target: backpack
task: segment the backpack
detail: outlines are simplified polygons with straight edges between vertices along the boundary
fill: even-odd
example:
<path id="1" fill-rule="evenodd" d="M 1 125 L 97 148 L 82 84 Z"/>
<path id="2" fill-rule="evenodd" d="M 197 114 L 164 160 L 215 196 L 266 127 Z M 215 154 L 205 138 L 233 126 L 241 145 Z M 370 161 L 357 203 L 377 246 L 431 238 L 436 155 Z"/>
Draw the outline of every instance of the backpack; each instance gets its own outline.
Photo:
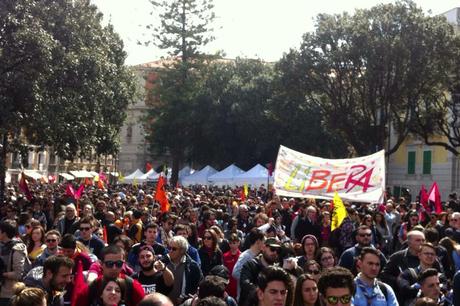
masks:
<path id="1" fill-rule="evenodd" d="M 95 306 L 99 305 L 99 300 L 100 292 L 100 287 L 102 279 L 96 279 L 89 285 L 89 289 L 88 298 L 92 300 L 89 305 L 91 306 Z M 131 298 L 133 291 L 133 279 L 127 276 L 123 279 L 125 280 L 126 290 L 124 295 L 122 298 L 122 304 L 127 304 L 127 303 Z"/>
<path id="2" fill-rule="evenodd" d="M 387 288 L 383 282 L 379 281 L 377 281 L 377 283 L 385 298 L 388 303 L 388 292 Z"/>

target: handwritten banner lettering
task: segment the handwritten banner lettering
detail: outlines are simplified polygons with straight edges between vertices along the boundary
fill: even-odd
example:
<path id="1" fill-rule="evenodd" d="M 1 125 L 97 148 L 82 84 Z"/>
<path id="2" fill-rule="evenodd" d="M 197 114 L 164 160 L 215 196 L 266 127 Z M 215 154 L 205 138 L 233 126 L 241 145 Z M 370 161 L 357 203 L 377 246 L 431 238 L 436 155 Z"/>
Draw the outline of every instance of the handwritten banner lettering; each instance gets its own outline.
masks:
<path id="1" fill-rule="evenodd" d="M 276 162 L 274 185 L 277 195 L 282 196 L 308 198 L 329 199 L 333 199 L 335 190 L 342 199 L 355 202 L 361 202 L 380 203 L 383 199 L 385 188 L 385 162 L 383 150 L 374 154 L 362 157 L 347 159 L 326 159 L 308 155 L 295 151 L 281 145 Z"/>

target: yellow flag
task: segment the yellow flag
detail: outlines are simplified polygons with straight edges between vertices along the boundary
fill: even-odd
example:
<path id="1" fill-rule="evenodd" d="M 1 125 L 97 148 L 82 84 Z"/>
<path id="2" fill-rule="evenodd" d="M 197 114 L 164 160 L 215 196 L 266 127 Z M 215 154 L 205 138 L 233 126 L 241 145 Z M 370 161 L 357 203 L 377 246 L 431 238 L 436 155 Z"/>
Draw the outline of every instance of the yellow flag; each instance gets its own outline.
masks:
<path id="1" fill-rule="evenodd" d="M 120 183 L 124 182 L 124 177 L 120 171 L 118 178 L 118 180 Z"/>
<path id="2" fill-rule="evenodd" d="M 98 174 L 94 176 L 93 179 L 94 182 L 98 182 L 99 180 L 99 175 Z"/>
<path id="3" fill-rule="evenodd" d="M 136 177 L 135 179 L 134 177 L 132 185 L 135 186 L 139 185 L 138 184 Z"/>
<path id="4" fill-rule="evenodd" d="M 248 185 L 246 184 L 244 184 L 244 194 L 247 198 L 248 194 Z"/>
<path id="5" fill-rule="evenodd" d="M 331 231 L 334 231 L 337 227 L 338 229 L 347 215 L 347 212 L 345 207 L 341 199 L 336 191 L 334 195 L 333 202 L 334 207 L 332 216 L 331 225 Z"/>

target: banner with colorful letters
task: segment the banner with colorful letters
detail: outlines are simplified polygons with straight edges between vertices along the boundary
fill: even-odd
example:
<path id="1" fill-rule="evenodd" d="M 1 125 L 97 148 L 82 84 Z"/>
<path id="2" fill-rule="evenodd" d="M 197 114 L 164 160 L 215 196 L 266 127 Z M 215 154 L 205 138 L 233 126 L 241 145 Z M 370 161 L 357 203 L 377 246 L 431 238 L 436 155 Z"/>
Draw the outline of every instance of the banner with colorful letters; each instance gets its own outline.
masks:
<path id="1" fill-rule="evenodd" d="M 356 158 L 346 159 L 326 159 L 312 156 L 298 152 L 283 146 L 280 146 L 275 168 L 274 181 L 274 186 L 277 195 L 291 197 L 326 199 L 333 199 L 336 190 L 340 199 L 357 202 L 382 203 L 385 189 L 385 156 L 383 150 L 371 155 Z"/>

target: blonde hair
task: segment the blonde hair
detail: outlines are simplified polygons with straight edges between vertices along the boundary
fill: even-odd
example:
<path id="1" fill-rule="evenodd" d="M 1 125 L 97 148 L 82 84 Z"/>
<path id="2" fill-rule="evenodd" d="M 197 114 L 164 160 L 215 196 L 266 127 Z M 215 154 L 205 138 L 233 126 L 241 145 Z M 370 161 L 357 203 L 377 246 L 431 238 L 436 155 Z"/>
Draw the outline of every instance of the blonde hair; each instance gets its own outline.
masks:
<path id="1" fill-rule="evenodd" d="M 19 282 L 15 284 L 13 290 L 15 295 L 11 299 L 11 306 L 36 306 L 43 305 L 43 302 L 46 302 L 46 292 L 39 288 L 26 288 L 26 284 Z"/>

